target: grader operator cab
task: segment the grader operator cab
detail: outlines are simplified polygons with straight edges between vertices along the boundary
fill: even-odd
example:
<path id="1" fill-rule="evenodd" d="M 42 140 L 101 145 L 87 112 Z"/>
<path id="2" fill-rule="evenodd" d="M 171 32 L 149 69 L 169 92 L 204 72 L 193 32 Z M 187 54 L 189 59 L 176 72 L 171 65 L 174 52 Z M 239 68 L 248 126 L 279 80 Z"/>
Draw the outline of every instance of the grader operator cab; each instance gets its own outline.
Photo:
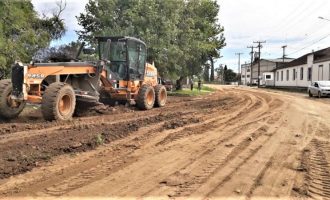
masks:
<path id="1" fill-rule="evenodd" d="M 145 43 L 135 38 L 129 37 L 96 37 L 98 44 L 98 49 L 99 61 L 95 62 L 89 61 L 80 62 L 76 61 L 72 62 L 54 63 L 32 63 L 28 65 L 24 65 L 17 61 L 12 68 L 12 80 L 6 79 L 0 81 L 0 117 L 9 119 L 17 117 L 22 111 L 27 103 L 41 104 L 41 109 L 43 116 L 46 120 L 67 120 L 72 118 L 77 104 L 88 102 L 96 103 L 101 102 L 107 104 L 113 105 L 117 102 L 127 102 L 135 105 L 142 110 L 147 110 L 153 108 L 154 106 L 161 107 L 166 104 L 167 96 L 166 88 L 164 86 L 157 84 L 157 70 L 155 66 L 146 62 L 147 53 Z M 81 46 L 77 58 L 78 58 L 82 48 Z"/>

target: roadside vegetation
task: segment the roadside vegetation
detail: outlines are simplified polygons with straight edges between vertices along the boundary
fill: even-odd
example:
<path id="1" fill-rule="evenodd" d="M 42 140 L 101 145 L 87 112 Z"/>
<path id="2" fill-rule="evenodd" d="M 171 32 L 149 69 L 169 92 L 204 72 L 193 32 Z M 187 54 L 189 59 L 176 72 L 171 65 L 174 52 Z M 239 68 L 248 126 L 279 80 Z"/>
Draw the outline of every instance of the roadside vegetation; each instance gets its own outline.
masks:
<path id="1" fill-rule="evenodd" d="M 169 92 L 168 95 L 173 96 L 195 96 L 206 95 L 211 93 L 215 91 L 216 91 L 216 89 L 206 86 L 202 86 L 201 90 L 198 90 L 198 86 L 196 85 L 195 84 L 193 90 L 189 89 L 191 88 L 184 88 L 181 90 L 176 90 L 172 92 Z"/>

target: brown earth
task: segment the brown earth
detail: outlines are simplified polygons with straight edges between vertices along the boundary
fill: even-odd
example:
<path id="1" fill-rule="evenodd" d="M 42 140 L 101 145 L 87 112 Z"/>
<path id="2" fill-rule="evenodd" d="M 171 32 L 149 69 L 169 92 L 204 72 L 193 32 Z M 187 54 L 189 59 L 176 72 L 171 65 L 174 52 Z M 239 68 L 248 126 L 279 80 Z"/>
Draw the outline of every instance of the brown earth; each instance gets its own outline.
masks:
<path id="1" fill-rule="evenodd" d="M 69 199 L 75 198 L 110 197 L 114 198 L 185 199 L 300 199 L 330 199 L 330 99 L 309 99 L 307 95 L 241 87 L 225 87 L 213 86 L 220 89 L 213 94 L 201 97 L 170 97 L 167 105 L 163 108 L 158 108 L 148 111 L 139 111 L 132 107 L 118 106 L 113 108 L 101 106 L 90 108 L 71 121 L 65 122 L 46 122 L 42 118 L 38 107 L 29 106 L 18 119 L 11 121 L 0 121 L 0 198 L 6 199 L 59 197 Z"/>

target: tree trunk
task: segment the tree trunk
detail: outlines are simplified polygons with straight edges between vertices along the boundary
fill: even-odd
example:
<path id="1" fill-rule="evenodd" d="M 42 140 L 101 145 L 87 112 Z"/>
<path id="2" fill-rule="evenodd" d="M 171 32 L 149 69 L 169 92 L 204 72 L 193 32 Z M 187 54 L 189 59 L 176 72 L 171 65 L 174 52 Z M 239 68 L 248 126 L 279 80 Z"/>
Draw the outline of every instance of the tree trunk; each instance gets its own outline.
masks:
<path id="1" fill-rule="evenodd" d="M 210 80 L 212 83 L 214 80 L 214 61 L 212 56 L 210 56 L 211 67 L 211 71 Z"/>
<path id="2" fill-rule="evenodd" d="M 209 75 L 209 71 L 210 67 L 207 63 L 205 66 L 204 73 L 204 80 L 207 82 L 211 81 L 210 80 Z"/>
<path id="3" fill-rule="evenodd" d="M 176 79 L 176 90 L 182 90 L 182 82 L 184 78 L 184 77 L 181 76 L 177 81 Z"/>

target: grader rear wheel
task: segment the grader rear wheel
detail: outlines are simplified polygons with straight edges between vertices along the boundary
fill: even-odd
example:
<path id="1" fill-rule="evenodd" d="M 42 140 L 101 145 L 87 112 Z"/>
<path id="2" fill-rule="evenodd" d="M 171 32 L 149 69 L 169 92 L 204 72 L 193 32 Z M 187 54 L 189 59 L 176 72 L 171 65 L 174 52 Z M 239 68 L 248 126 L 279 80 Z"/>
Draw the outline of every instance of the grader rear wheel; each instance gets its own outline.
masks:
<path id="1" fill-rule="evenodd" d="M 20 102 L 15 101 L 11 99 L 12 87 L 12 85 L 11 80 L 7 79 L 3 80 L 0 80 L 0 117 L 8 119 L 16 118 L 23 110 L 25 106 L 26 103 L 24 101 Z"/>
<path id="2" fill-rule="evenodd" d="M 152 109 L 155 103 L 155 92 L 153 87 L 147 85 L 143 85 L 140 89 L 138 95 L 137 100 L 136 104 L 137 103 L 138 108 L 142 109 L 143 110 L 147 110 Z"/>
<path id="3" fill-rule="evenodd" d="M 161 85 L 157 85 L 155 88 L 155 97 L 156 95 L 155 102 L 155 106 L 160 107 L 161 107 L 165 106 L 167 99 L 167 92 L 165 86 Z"/>
<path id="4" fill-rule="evenodd" d="M 41 108 L 43 116 L 46 120 L 67 120 L 72 118 L 75 109 L 76 103 L 76 99 L 75 94 L 73 89 L 70 85 L 63 83 L 58 82 L 60 83 L 52 83 L 46 90 L 43 96 L 42 100 L 42 104 Z"/>

